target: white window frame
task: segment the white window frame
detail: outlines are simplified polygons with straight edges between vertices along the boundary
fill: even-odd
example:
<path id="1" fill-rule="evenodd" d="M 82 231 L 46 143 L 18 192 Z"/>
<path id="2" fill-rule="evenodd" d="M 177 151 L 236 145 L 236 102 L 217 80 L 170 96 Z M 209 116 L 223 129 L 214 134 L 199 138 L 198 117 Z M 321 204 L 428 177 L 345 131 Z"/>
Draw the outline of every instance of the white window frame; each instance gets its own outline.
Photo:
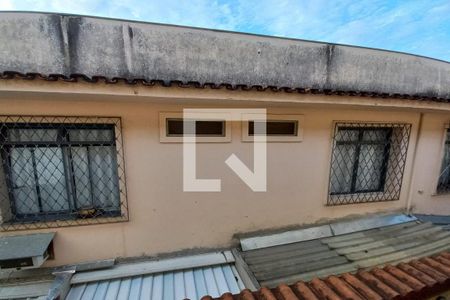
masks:
<path id="1" fill-rule="evenodd" d="M 183 112 L 159 112 L 159 123 L 160 143 L 183 143 L 183 136 L 167 136 L 167 119 L 183 119 Z M 227 114 L 224 113 L 223 119 L 215 119 L 210 121 L 223 121 L 225 124 L 225 136 L 196 136 L 196 143 L 227 143 L 231 142 L 231 122 L 227 121 Z M 206 120 L 205 118 L 200 120 Z"/>
<path id="2" fill-rule="evenodd" d="M 290 135 L 279 135 L 275 136 L 267 135 L 266 140 L 268 142 L 302 142 L 303 138 L 304 115 L 300 114 L 267 114 L 267 121 L 296 121 L 298 125 L 297 131 L 297 135 L 294 136 Z M 252 114 L 242 114 L 242 142 L 254 142 L 254 137 L 248 134 L 249 128 L 249 121 L 253 121 Z"/>

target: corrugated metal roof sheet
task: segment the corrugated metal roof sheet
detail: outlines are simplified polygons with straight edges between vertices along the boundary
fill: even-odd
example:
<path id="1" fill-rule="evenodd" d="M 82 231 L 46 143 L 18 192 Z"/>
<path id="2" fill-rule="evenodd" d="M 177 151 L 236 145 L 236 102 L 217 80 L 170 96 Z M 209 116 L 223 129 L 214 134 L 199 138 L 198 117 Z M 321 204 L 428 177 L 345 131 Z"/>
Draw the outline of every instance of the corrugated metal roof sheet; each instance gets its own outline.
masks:
<path id="1" fill-rule="evenodd" d="M 48 292 L 52 283 L 52 280 L 34 280 L 36 281 L 20 282 L 8 283 L 4 283 L 0 284 L 0 299 L 46 299 Z"/>
<path id="2" fill-rule="evenodd" d="M 323 280 L 315 278 L 309 282 L 300 281 L 292 285 L 280 284 L 276 288 L 270 289 L 264 287 L 253 293 L 248 290 L 244 290 L 240 293 L 235 295 L 227 294 L 221 296 L 220 300 L 231 300 L 235 299 L 244 300 L 300 300 L 365 300 L 383 300 L 430 299 L 431 295 L 435 297 L 441 293 L 450 291 L 450 253 L 444 252 L 437 256 L 424 258 L 406 263 L 401 263 L 394 267 L 390 265 L 383 268 L 375 268 L 369 271 L 360 271 L 355 274 L 346 273 L 340 276 L 330 276 Z M 213 297 L 207 296 L 201 300 L 209 300 Z"/>
<path id="3" fill-rule="evenodd" d="M 450 249 L 450 232 L 444 230 L 440 227 L 430 223 L 408 222 L 406 223 L 331 237 L 318 239 L 312 241 L 300 242 L 241 252 L 241 254 L 261 286 L 273 287 L 281 283 L 293 283 L 299 280 L 310 280 L 315 277 L 321 277 L 355 271 L 366 268 L 409 260 L 434 254 L 445 250 Z"/>
<path id="4" fill-rule="evenodd" d="M 72 287 L 66 299 L 71 300 L 110 299 L 140 299 L 163 300 L 178 300 L 187 298 L 194 299 L 198 299 L 204 295 L 209 295 L 217 297 L 226 292 L 237 293 L 244 288 L 244 286 L 235 268 L 232 264 L 224 264 L 220 265 L 203 267 L 153 274 L 109 280 L 78 284 Z"/>
<path id="5" fill-rule="evenodd" d="M 431 222 L 434 224 L 442 226 L 444 229 L 449 230 L 450 230 L 450 216 L 448 215 L 432 215 L 418 214 L 414 214 L 417 218 L 423 222 Z"/>

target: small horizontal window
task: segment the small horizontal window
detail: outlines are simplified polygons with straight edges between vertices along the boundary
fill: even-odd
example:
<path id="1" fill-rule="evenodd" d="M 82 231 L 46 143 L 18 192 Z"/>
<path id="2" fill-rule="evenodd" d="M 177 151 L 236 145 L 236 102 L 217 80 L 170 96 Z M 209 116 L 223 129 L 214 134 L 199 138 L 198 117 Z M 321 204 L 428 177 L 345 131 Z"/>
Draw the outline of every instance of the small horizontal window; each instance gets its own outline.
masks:
<path id="1" fill-rule="evenodd" d="M 186 123 L 187 129 L 191 132 L 186 132 L 186 136 L 192 136 L 195 131 L 196 142 L 204 143 L 215 142 L 221 143 L 222 142 L 231 142 L 231 129 L 230 122 L 226 121 L 227 116 L 217 116 L 217 119 L 213 118 L 204 119 L 195 117 L 188 120 L 184 120 L 182 112 L 161 112 L 159 121 L 160 129 L 160 142 L 167 143 L 182 143 L 184 134 L 184 123 Z"/>
<path id="2" fill-rule="evenodd" d="M 216 137 L 225 136 L 226 130 L 225 125 L 225 121 L 221 120 L 217 121 L 197 120 L 195 123 L 195 136 L 212 136 Z M 168 136 L 183 136 L 184 128 L 184 123 L 183 119 L 168 118 L 166 121 L 167 122 L 166 129 L 167 127 L 166 134 Z M 185 121 L 188 122 L 188 127 L 192 129 L 192 121 Z M 192 134 L 192 132 L 188 132 L 188 134 Z"/>
<path id="3" fill-rule="evenodd" d="M 300 142 L 303 138 L 303 132 L 302 128 L 303 124 L 303 115 L 282 115 L 268 114 L 265 121 L 266 131 L 266 142 Z M 253 142 L 255 136 L 261 136 L 264 121 L 260 120 L 256 120 L 256 118 L 250 114 L 243 115 L 242 132 L 242 140 L 246 142 Z"/>
<path id="4" fill-rule="evenodd" d="M 294 120 L 285 120 L 287 121 L 279 120 L 268 120 L 266 123 L 266 136 L 297 136 L 298 128 L 298 121 Z M 255 135 L 255 121 L 249 121 L 248 132 L 249 137 Z M 256 135 L 258 135 L 257 131 Z M 256 122 L 257 123 L 260 121 Z"/>

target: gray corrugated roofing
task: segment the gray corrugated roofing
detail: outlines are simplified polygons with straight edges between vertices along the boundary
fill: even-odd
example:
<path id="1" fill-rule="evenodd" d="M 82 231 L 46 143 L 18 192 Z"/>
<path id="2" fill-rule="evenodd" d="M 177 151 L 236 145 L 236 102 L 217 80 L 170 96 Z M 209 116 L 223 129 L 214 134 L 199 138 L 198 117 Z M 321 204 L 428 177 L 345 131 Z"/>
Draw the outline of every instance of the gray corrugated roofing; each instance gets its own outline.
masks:
<path id="1" fill-rule="evenodd" d="M 353 272 L 357 270 L 390 263 L 394 263 L 434 254 L 445 250 L 450 249 L 450 232 L 444 230 L 440 227 L 430 223 L 408 222 L 401 224 L 382 227 L 374 229 L 319 239 L 311 241 L 294 243 L 246 251 L 241 254 L 256 278 L 261 285 L 272 287 L 280 283 L 293 283 L 299 280 L 309 280 L 315 277 L 320 277 L 348 272 Z"/>
<path id="2" fill-rule="evenodd" d="M 291 91 L 313 90 L 324 93 L 334 92 L 365 93 L 395 97 L 403 95 L 442 101 L 450 101 L 450 63 L 433 59 L 408 54 L 372 49 L 307 41 L 174 26 L 59 14 L 1 12 L 0 20 L 0 78 L 12 72 L 24 74 L 39 74 L 44 77 L 71 79 L 80 77 L 90 80 L 101 77 L 114 82 L 118 77 L 132 83 L 137 81 L 149 84 L 159 81 L 166 83 L 178 82 L 182 85 L 202 86 L 207 85 L 215 87 L 224 86 L 265 89 L 269 88 Z"/>
<path id="3" fill-rule="evenodd" d="M 4 283 L 0 284 L 0 299 L 46 299 L 47 294 L 50 287 L 52 283 L 52 280 L 36 280 L 34 281 L 25 282 L 9 283 Z"/>
<path id="4" fill-rule="evenodd" d="M 37 256 L 42 256 L 52 241 L 54 237 L 55 233 L 39 233 L 37 234 L 21 235 L 0 237 L 0 260 L 4 260 L 22 258 Z"/>
<path id="5" fill-rule="evenodd" d="M 424 222 L 431 222 L 434 224 L 442 226 L 444 229 L 449 230 L 450 230 L 450 216 L 446 215 L 434 215 L 418 214 L 414 214 L 418 219 Z"/>
<path id="6" fill-rule="evenodd" d="M 224 264 L 220 265 L 181 270 L 173 272 L 169 272 L 101 281 L 73 285 L 66 299 L 68 300 L 135 299 L 170 300 L 191 299 L 199 299 L 205 295 L 209 295 L 217 297 L 226 292 L 237 293 L 244 288 L 239 276 L 234 266 L 230 264 Z"/>

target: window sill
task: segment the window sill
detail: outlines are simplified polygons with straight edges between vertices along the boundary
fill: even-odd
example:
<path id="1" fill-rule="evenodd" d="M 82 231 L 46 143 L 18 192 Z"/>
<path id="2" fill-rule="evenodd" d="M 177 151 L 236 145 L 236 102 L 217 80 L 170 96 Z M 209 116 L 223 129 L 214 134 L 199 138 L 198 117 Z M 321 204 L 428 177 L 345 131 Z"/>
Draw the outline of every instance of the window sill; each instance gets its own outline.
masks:
<path id="1" fill-rule="evenodd" d="M 326 205 L 327 206 L 338 206 L 356 204 L 370 203 L 381 202 L 396 201 L 400 200 L 399 197 L 393 197 L 387 192 L 366 192 L 362 193 L 342 194 L 334 194 L 328 195 L 328 199 Z"/>
<path id="2" fill-rule="evenodd" d="M 127 215 L 121 215 L 123 216 L 100 217 L 94 218 L 90 218 L 80 219 L 82 218 L 74 219 L 57 220 L 51 221 L 45 221 L 25 222 L 21 221 L 21 223 L 15 222 L 5 222 L 0 225 L 0 231 L 14 231 L 27 230 L 42 229 L 53 228 L 91 225 L 124 222 L 130 221 Z"/>
<path id="3" fill-rule="evenodd" d="M 445 196 L 443 197 L 447 196 L 450 196 L 450 191 L 440 192 L 435 191 L 431 193 L 431 196 L 436 197 Z"/>

